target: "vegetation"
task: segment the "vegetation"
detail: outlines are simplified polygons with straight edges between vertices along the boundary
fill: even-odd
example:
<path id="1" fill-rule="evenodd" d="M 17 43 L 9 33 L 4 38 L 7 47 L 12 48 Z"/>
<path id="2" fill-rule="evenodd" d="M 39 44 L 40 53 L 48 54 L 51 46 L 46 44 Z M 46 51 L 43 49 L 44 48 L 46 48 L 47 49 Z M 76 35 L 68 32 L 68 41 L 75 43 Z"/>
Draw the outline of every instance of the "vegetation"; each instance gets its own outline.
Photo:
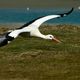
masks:
<path id="1" fill-rule="evenodd" d="M 69 25 L 59 25 L 55 26 L 45 25 L 46 26 L 42 26 L 40 30 L 41 30 L 42 33 L 47 34 L 53 34 L 57 37 L 63 42 L 59 44 L 49 40 L 44 40 L 39 38 L 31 37 L 27 37 L 25 32 L 23 36 L 23 34 L 22 34 L 16 39 L 9 44 L 5 46 L 0 48 L 0 80 L 80 80 L 80 27 Z M 0 30 L 2 31 L 2 27 Z"/>

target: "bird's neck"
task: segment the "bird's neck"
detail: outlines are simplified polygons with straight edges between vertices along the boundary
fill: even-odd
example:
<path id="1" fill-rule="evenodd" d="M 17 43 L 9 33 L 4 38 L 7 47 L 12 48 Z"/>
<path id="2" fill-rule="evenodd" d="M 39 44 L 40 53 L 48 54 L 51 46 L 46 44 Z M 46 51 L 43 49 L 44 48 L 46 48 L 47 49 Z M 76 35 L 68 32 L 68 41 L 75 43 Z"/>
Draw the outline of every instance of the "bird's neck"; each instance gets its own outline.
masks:
<path id="1" fill-rule="evenodd" d="M 45 39 L 47 39 L 46 36 L 47 35 L 40 34 L 38 37 Z"/>
<path id="2" fill-rule="evenodd" d="M 47 39 L 46 36 L 47 35 L 44 35 L 39 32 L 37 32 L 37 33 L 32 36 L 34 36 L 39 37 L 43 39 Z"/>
<path id="3" fill-rule="evenodd" d="M 47 35 L 45 35 L 41 34 L 41 38 L 46 39 L 48 39 Z"/>
<path id="4" fill-rule="evenodd" d="M 31 30 L 30 35 L 32 36 L 41 37 L 39 38 L 47 39 L 47 35 L 42 34 L 38 29 L 36 29 L 32 31 Z"/>

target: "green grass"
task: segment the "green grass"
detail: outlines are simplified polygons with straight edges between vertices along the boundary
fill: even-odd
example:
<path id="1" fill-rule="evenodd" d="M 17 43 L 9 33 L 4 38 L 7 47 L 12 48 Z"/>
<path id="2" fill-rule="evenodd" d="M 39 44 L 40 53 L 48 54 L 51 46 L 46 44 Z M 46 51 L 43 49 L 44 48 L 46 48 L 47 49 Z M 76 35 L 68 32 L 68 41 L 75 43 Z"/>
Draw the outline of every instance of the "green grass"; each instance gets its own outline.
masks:
<path id="1" fill-rule="evenodd" d="M 59 38 L 62 42 L 63 43 L 57 44 L 49 40 L 45 40 L 38 38 L 32 37 L 28 37 L 27 38 L 26 34 L 20 36 L 9 44 L 5 46 L 0 48 L 0 80 L 80 80 L 80 27 L 68 25 L 63 25 L 51 26 L 45 25 L 47 26 L 43 26 L 42 29 L 40 29 L 42 33 L 47 34 L 53 34 Z M 24 37 L 25 35 L 26 37 Z"/>

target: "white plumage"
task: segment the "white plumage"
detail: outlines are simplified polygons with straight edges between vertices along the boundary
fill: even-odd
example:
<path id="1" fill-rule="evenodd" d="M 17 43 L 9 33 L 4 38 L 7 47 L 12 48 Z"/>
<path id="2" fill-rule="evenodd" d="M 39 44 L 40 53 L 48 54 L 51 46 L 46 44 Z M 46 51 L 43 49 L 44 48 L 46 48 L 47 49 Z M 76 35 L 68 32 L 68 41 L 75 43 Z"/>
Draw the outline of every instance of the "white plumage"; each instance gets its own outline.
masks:
<path id="1" fill-rule="evenodd" d="M 30 35 L 33 36 L 39 37 L 45 39 L 50 39 L 58 41 L 56 42 L 61 42 L 57 39 L 53 37 L 55 36 L 48 34 L 50 35 L 44 35 L 40 33 L 39 29 L 40 25 L 46 21 L 54 18 L 58 18 L 61 17 L 66 16 L 72 12 L 73 8 L 72 7 L 71 11 L 70 11 L 67 13 L 62 14 L 58 15 L 50 15 L 39 18 L 35 20 L 30 24 L 27 26 L 26 27 L 27 24 L 22 28 L 14 31 L 9 34 L 9 36 L 11 36 L 15 38 L 21 33 L 26 32 L 30 32 Z"/>
<path id="2" fill-rule="evenodd" d="M 35 19 L 30 22 L 25 24 L 19 28 L 15 30 L 10 32 L 8 35 L 11 39 L 11 37 L 14 38 L 18 37 L 19 34 L 25 32 L 30 32 L 30 36 L 34 36 L 39 37 L 44 39 L 48 39 L 53 40 L 57 42 L 61 42 L 59 40 L 54 37 L 54 36 L 50 34 L 46 35 L 44 35 L 41 33 L 40 33 L 39 29 L 40 25 L 46 21 L 51 19 L 58 18 L 66 16 L 72 12 L 73 10 L 73 8 L 67 13 L 55 15 L 50 15 L 42 17 Z M 10 40 L 10 39 L 9 38 L 9 40 Z"/>

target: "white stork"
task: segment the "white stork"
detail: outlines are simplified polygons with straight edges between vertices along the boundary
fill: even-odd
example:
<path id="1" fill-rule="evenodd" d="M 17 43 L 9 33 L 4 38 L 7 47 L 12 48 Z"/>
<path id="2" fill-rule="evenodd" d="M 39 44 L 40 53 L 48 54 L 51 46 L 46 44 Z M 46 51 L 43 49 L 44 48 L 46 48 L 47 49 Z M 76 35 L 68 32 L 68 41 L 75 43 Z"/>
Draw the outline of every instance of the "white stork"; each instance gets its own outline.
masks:
<path id="1" fill-rule="evenodd" d="M 18 37 L 19 34 L 25 32 L 30 32 L 30 36 L 33 36 L 40 37 L 40 38 L 52 40 L 60 43 L 61 41 L 56 38 L 52 35 L 51 34 L 45 35 L 44 35 L 41 33 L 40 33 L 39 29 L 40 25 L 46 21 L 51 19 L 63 17 L 68 15 L 73 11 L 73 7 L 69 12 L 61 14 L 54 15 L 50 15 L 42 17 L 40 17 L 31 21 L 30 22 L 25 24 L 19 28 L 15 30 L 8 32 L 2 36 L 0 38 L 0 46 L 3 46 L 9 43 L 14 39 L 17 37 Z"/>

